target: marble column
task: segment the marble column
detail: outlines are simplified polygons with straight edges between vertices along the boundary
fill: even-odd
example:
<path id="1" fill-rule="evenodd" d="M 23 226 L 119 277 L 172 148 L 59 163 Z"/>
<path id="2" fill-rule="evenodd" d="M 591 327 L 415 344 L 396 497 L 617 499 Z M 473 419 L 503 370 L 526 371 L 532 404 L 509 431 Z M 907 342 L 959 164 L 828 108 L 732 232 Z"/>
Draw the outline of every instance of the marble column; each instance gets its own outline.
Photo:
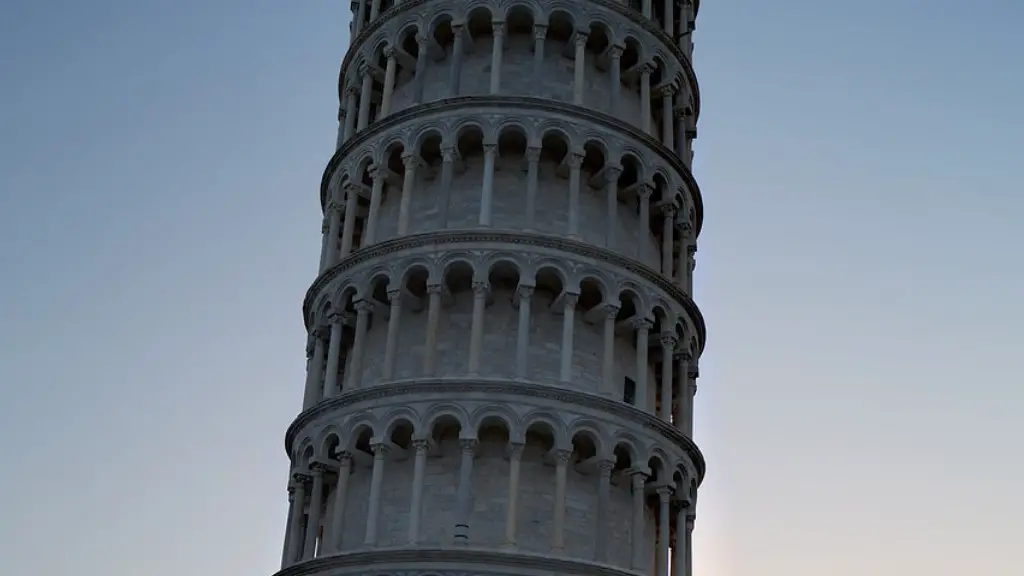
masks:
<path id="1" fill-rule="evenodd" d="M 530 321 L 532 296 L 534 292 L 534 287 L 530 286 L 520 285 L 518 288 L 518 297 L 517 301 L 518 307 L 517 344 L 516 353 L 516 377 L 522 380 L 526 379 L 527 375 L 529 344 Z"/>
<path id="2" fill-rule="evenodd" d="M 579 295 L 572 293 L 563 293 L 563 304 L 564 308 L 563 317 L 563 324 L 561 354 L 560 378 L 561 382 L 568 384 L 572 381 L 572 372 L 574 349 L 574 325 L 575 309 Z"/>
<path id="3" fill-rule="evenodd" d="M 636 407 L 644 411 L 648 411 L 648 363 L 649 341 L 649 331 L 654 326 L 651 320 L 645 318 L 641 318 L 634 321 L 633 327 L 636 331 L 636 348 L 637 352 L 636 367 Z"/>
<path id="4" fill-rule="evenodd" d="M 292 526 L 294 522 L 294 517 L 296 513 L 295 498 L 296 487 L 292 481 L 289 481 L 288 490 L 288 503 L 287 522 L 282 553 L 281 566 L 282 570 L 290 564 L 290 556 L 289 556 L 292 538 Z"/>
<path id="5" fill-rule="evenodd" d="M 601 394 L 605 396 L 612 396 L 615 388 L 615 372 L 614 368 L 615 346 L 615 324 L 616 316 L 620 308 L 619 306 L 609 304 L 605 306 L 604 314 L 602 369 L 602 387 Z"/>
<path id="6" fill-rule="evenodd" d="M 615 460 L 607 459 L 601 459 L 598 465 L 598 483 L 596 517 L 594 529 L 595 545 L 595 562 L 607 562 L 608 558 L 607 549 L 609 544 L 608 540 L 610 509 L 610 477 L 615 464 Z"/>
<path id="7" fill-rule="evenodd" d="M 674 150 L 673 102 L 674 87 L 670 85 L 662 86 L 662 143 L 669 149 Z"/>
<path id="8" fill-rule="evenodd" d="M 343 140 L 348 141 L 354 135 L 357 117 L 357 91 L 356 87 L 352 85 L 348 85 L 345 89 L 346 98 L 346 110 Z"/>
<path id="9" fill-rule="evenodd" d="M 450 194 L 453 177 L 454 165 L 454 161 L 457 153 L 454 146 L 448 145 L 442 145 L 441 149 L 442 157 L 441 183 L 438 201 L 439 217 L 438 228 L 443 229 L 447 228 L 450 202 Z"/>
<path id="10" fill-rule="evenodd" d="M 369 66 L 364 64 L 358 70 L 361 81 L 361 87 L 357 125 L 357 132 L 365 129 L 369 125 L 370 116 L 372 93 L 372 75 Z"/>
<path id="11" fill-rule="evenodd" d="M 322 264 L 321 272 L 337 264 L 339 247 L 338 241 L 338 237 L 340 230 L 342 214 L 344 210 L 341 202 L 332 201 L 328 207 L 328 226 L 325 236 L 326 236 L 325 249 L 326 255 Z"/>
<path id="12" fill-rule="evenodd" d="M 435 376 L 436 368 L 436 352 L 441 309 L 441 298 L 443 291 L 443 284 L 427 284 L 427 290 L 428 300 L 427 325 L 423 357 L 423 376 Z"/>
<path id="13" fill-rule="evenodd" d="M 321 518 L 321 512 L 323 501 L 323 481 L 324 469 L 322 465 L 318 463 L 314 463 L 311 467 L 312 479 L 312 484 L 303 553 L 302 560 L 309 560 L 314 558 L 315 554 L 317 538 L 319 530 Z"/>
<path id="14" fill-rule="evenodd" d="M 347 452 L 343 452 L 338 455 L 339 462 L 333 513 L 331 534 L 333 539 L 329 549 L 335 552 L 341 552 L 343 543 L 344 525 L 348 495 L 349 479 L 351 475 L 353 460 L 352 455 Z"/>
<path id="15" fill-rule="evenodd" d="M 470 344 L 468 363 L 468 371 L 470 376 L 475 376 L 479 374 L 482 343 L 484 327 L 484 319 L 486 300 L 488 293 L 489 287 L 486 282 L 473 282 L 472 287 L 474 295 L 471 323 Z"/>
<path id="16" fill-rule="evenodd" d="M 373 183 L 371 191 L 371 195 L 366 227 L 363 238 L 362 247 L 370 246 L 376 242 L 376 232 L 378 225 L 380 206 L 382 201 L 383 189 L 388 173 L 387 169 L 382 166 L 374 166 L 371 170 L 371 176 Z"/>
<path id="17" fill-rule="evenodd" d="M 568 234 L 570 238 L 579 238 L 579 233 L 580 200 L 581 188 L 581 179 L 580 175 L 583 157 L 581 153 L 571 151 L 567 161 L 570 169 L 569 188 Z"/>
<path id="18" fill-rule="evenodd" d="M 676 208 L 674 204 L 666 204 L 663 209 L 663 222 L 661 258 L 661 274 L 671 279 L 673 276 L 672 264 L 673 266 L 673 239 L 674 223 Z"/>
<path id="19" fill-rule="evenodd" d="M 652 0 L 642 0 L 642 13 L 645 18 L 650 19 L 652 18 L 653 11 L 652 8 Z"/>
<path id="20" fill-rule="evenodd" d="M 677 232 L 679 247 L 678 251 L 676 255 L 677 259 L 675 274 L 675 283 L 681 290 L 686 291 L 687 284 L 686 279 L 688 273 L 687 270 L 688 247 L 690 244 L 690 233 L 691 229 L 689 223 L 684 221 L 681 224 Z"/>
<path id="21" fill-rule="evenodd" d="M 686 517 L 685 532 L 684 563 L 684 569 L 680 576 L 692 576 L 693 571 L 692 566 L 693 555 L 692 548 L 692 534 L 695 522 L 695 515 L 689 513 Z"/>
<path id="22" fill-rule="evenodd" d="M 372 0 L 371 5 L 370 16 L 369 21 L 372 22 L 378 18 L 380 10 L 380 4 L 381 0 Z"/>
<path id="23" fill-rule="evenodd" d="M 537 195 L 539 162 L 541 150 L 540 146 L 531 146 L 527 148 L 526 157 L 528 162 L 527 179 L 526 211 L 525 226 L 526 230 L 532 230 L 535 225 L 536 199 Z"/>
<path id="24" fill-rule="evenodd" d="M 473 463 L 477 443 L 477 439 L 460 439 L 461 459 L 459 474 L 459 483 L 456 496 L 456 509 L 454 539 L 456 545 L 467 545 L 469 536 L 469 520 L 471 509 L 472 488 L 471 483 Z"/>
<path id="25" fill-rule="evenodd" d="M 567 481 L 567 468 L 572 454 L 572 450 L 557 450 L 555 455 L 556 461 L 556 478 L 553 520 L 552 551 L 557 554 L 564 554 L 565 544 L 565 524 Z"/>
<path id="26" fill-rule="evenodd" d="M 612 115 L 620 116 L 621 84 L 621 58 L 623 51 L 623 47 L 615 45 L 609 49 L 610 65 L 610 107 Z"/>
<path id="27" fill-rule="evenodd" d="M 358 203 L 359 189 L 357 185 L 351 184 L 347 186 L 346 201 L 341 244 L 339 258 L 345 258 L 351 253 L 354 242 L 354 231 L 356 212 L 358 209 Z"/>
<path id="28" fill-rule="evenodd" d="M 533 91 L 541 93 L 537 95 L 540 95 L 544 93 L 543 89 L 544 73 L 543 69 L 544 65 L 545 42 L 547 33 L 547 25 L 541 24 L 535 24 L 534 29 L 533 68 L 532 72 L 533 86 Z"/>
<path id="29" fill-rule="evenodd" d="M 454 37 L 451 62 L 449 74 L 449 97 L 455 97 L 459 95 L 461 71 L 464 48 L 464 37 L 463 39 L 464 28 L 461 23 L 453 23 L 452 26 Z"/>
<path id="30" fill-rule="evenodd" d="M 657 493 L 659 498 L 659 511 L 658 520 L 659 532 L 656 549 L 657 548 L 658 563 L 657 564 L 658 576 L 670 576 L 669 563 L 669 554 L 670 526 L 669 509 L 672 490 L 670 486 L 662 486 L 657 489 Z"/>
<path id="31" fill-rule="evenodd" d="M 355 25 L 353 33 L 353 38 L 359 35 L 363 28 L 366 22 L 366 0 L 356 0 L 358 3 L 358 8 L 355 17 Z"/>
<path id="32" fill-rule="evenodd" d="M 383 479 L 386 455 L 390 447 L 387 443 L 376 442 L 371 445 L 374 455 L 370 489 L 368 502 L 364 546 L 373 547 L 377 546 L 377 538 L 381 491 Z"/>
<path id="33" fill-rule="evenodd" d="M 386 381 L 392 380 L 394 376 L 402 310 L 402 291 L 399 289 L 388 290 L 387 294 L 390 304 L 389 316 L 386 337 L 384 362 L 382 369 L 382 379 Z"/>
<path id="34" fill-rule="evenodd" d="M 291 518 L 288 559 L 287 565 L 291 565 L 301 560 L 302 553 L 303 529 L 303 524 L 306 501 L 306 486 L 312 479 L 307 475 L 299 473 L 294 475 L 295 486 L 294 501 L 294 512 Z"/>
<path id="35" fill-rule="evenodd" d="M 496 21 L 492 23 L 493 39 L 491 61 L 490 90 L 491 95 L 500 93 L 501 73 L 501 66 L 503 57 L 504 43 L 504 23 L 500 21 Z"/>
<path id="36" fill-rule="evenodd" d="M 426 79 L 425 78 L 428 54 L 428 47 L 431 40 L 429 36 L 417 35 L 416 39 L 418 46 L 418 53 L 415 67 L 413 103 L 418 104 L 422 103 L 424 98 L 425 86 Z"/>
<path id="37" fill-rule="evenodd" d="M 686 293 L 692 297 L 693 293 L 693 272 L 695 268 L 695 254 L 697 250 L 697 246 L 694 244 L 689 244 L 686 248 L 687 253 L 686 278 Z"/>
<path id="38" fill-rule="evenodd" d="M 385 118 L 390 112 L 391 105 L 395 86 L 396 68 L 397 65 L 395 51 L 395 47 L 389 46 L 382 51 L 386 59 L 385 77 L 382 95 L 379 118 Z"/>
<path id="39" fill-rule="evenodd" d="M 397 229 L 397 236 L 404 236 L 408 234 L 411 200 L 416 179 L 417 169 L 420 164 L 420 156 L 413 154 L 405 154 L 402 158 L 405 169 L 403 181 L 402 194 L 400 201 Z"/>
<path id="40" fill-rule="evenodd" d="M 419 544 L 422 507 L 422 500 L 426 467 L 426 461 L 430 445 L 429 440 L 421 438 L 413 440 L 412 444 L 415 451 L 410 510 L 408 536 L 408 545 L 415 545 Z"/>
<path id="41" fill-rule="evenodd" d="M 495 163 L 495 159 L 497 151 L 497 144 L 485 142 L 483 146 L 484 150 L 484 165 L 482 189 L 478 222 L 480 226 L 491 227 L 492 216 L 493 186 Z"/>
<path id="42" fill-rule="evenodd" d="M 662 354 L 662 376 L 659 417 L 666 422 L 671 422 L 672 392 L 674 387 L 673 370 L 673 356 L 677 340 L 674 334 L 666 333 L 661 334 Z"/>
<path id="43" fill-rule="evenodd" d="M 606 247 L 612 250 L 616 250 L 617 244 L 616 236 L 619 224 L 617 212 L 618 210 L 618 181 L 622 171 L 620 167 L 616 166 L 610 166 L 605 168 L 607 214 L 606 239 Z"/>
<path id="44" fill-rule="evenodd" d="M 665 18 L 664 30 L 671 39 L 674 35 L 674 0 L 663 0 L 664 2 L 663 6 Z"/>
<path id="45" fill-rule="evenodd" d="M 307 346 L 307 353 L 309 357 L 307 364 L 307 373 L 303 404 L 303 410 L 308 409 L 320 401 L 322 392 L 322 380 L 324 368 L 325 350 L 323 330 L 319 327 L 313 329 L 312 340 L 312 346 Z"/>
<path id="46" fill-rule="evenodd" d="M 645 264 L 649 265 L 648 258 L 648 245 L 651 237 L 650 224 L 650 198 L 653 191 L 652 187 L 647 183 L 641 183 L 638 188 L 640 235 L 638 239 L 638 258 Z"/>
<path id="47" fill-rule="evenodd" d="M 644 491 L 647 475 L 645 471 L 633 470 L 631 474 L 633 519 L 631 533 L 631 542 L 632 550 L 631 567 L 635 572 L 643 569 L 645 564 L 644 559 L 645 552 L 644 525 L 645 496 Z"/>
<path id="48" fill-rule="evenodd" d="M 342 345 L 344 314 L 336 310 L 328 316 L 328 322 L 330 326 L 330 333 L 327 357 L 324 392 L 325 398 L 330 398 L 338 395 L 341 391 L 338 378 L 339 372 L 339 362 L 341 354 Z"/>
<path id="49" fill-rule="evenodd" d="M 348 371 L 348 379 L 346 385 L 346 390 L 354 390 L 360 388 L 362 384 L 362 365 L 369 321 L 369 317 L 372 309 L 372 304 L 364 300 L 356 301 L 354 306 L 357 312 L 354 341 L 352 349 L 350 365 Z"/>
<path id="50" fill-rule="evenodd" d="M 518 501 L 521 458 L 524 444 L 512 441 L 509 445 L 509 483 L 508 504 L 506 510 L 506 517 L 505 548 L 515 549 L 517 545 L 517 523 Z"/>
<path id="51" fill-rule="evenodd" d="M 575 58 L 574 63 L 575 67 L 574 74 L 574 98 L 573 103 L 577 105 L 583 105 L 584 101 L 585 79 L 585 51 L 588 38 L 588 34 L 581 31 L 577 30 L 575 34 Z"/>
<path id="52" fill-rule="evenodd" d="M 651 64 L 646 63 L 641 66 L 640 82 L 641 124 L 642 131 L 653 136 L 652 129 L 652 117 L 650 107 L 651 103 L 650 86 L 650 76 L 654 69 Z"/>
<path id="53" fill-rule="evenodd" d="M 677 501 L 677 505 L 675 511 L 675 541 L 673 546 L 674 552 L 672 574 L 676 576 L 683 576 L 686 572 L 686 539 L 686 516 L 687 508 L 684 501 Z"/>

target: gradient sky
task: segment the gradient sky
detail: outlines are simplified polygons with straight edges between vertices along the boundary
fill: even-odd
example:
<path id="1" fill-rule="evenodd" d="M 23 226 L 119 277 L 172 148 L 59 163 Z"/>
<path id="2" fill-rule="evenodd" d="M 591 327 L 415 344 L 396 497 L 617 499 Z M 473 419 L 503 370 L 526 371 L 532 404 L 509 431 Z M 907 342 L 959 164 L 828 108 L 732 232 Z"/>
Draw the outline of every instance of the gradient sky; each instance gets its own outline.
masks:
<path id="1" fill-rule="evenodd" d="M 707 209 L 696 274 L 696 296 L 710 327 L 698 396 L 696 433 L 709 465 L 698 508 L 696 576 L 1019 576 L 1024 523 L 1023 257 L 1024 5 L 1020 0 L 784 0 L 704 0 L 695 38 L 703 105 L 695 168 Z M 338 64 L 348 44 L 346 0 L 214 0 L 5 0 L 0 9 L 0 574 L 43 576 L 269 576 L 279 564 L 286 510 L 284 429 L 300 408 L 304 369 L 301 300 L 315 273 L 320 245 L 319 180 L 335 143 Z"/>

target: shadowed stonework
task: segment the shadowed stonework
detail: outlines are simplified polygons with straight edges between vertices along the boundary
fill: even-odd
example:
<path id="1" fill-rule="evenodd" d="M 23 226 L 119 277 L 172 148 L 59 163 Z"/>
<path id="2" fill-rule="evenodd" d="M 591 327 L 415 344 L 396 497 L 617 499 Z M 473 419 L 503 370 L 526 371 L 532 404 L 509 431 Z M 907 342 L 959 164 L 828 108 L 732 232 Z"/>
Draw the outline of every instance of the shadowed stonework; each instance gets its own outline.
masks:
<path id="1" fill-rule="evenodd" d="M 700 192 L 689 168 L 700 98 L 690 62 L 695 4 L 689 1 L 359 0 L 353 2 L 352 44 L 341 68 L 338 148 L 323 177 L 320 201 L 325 212 L 320 273 L 304 299 L 308 361 L 303 410 L 287 431 L 290 508 L 280 574 L 350 575 L 689 574 L 697 489 L 704 474 L 704 460 L 691 438 L 698 360 L 705 344 L 705 323 L 691 297 L 694 255 L 702 217 Z"/>

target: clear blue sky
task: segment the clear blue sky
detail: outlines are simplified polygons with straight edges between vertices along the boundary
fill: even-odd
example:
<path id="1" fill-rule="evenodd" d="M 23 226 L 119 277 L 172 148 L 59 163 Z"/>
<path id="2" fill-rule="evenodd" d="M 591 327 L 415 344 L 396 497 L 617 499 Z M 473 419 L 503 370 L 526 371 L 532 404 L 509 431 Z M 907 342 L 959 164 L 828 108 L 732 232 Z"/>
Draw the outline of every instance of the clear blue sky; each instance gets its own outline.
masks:
<path id="1" fill-rule="evenodd" d="M 700 382 L 697 432 L 710 466 L 698 509 L 698 576 L 1006 576 L 1020 574 L 1019 550 L 1024 534 L 1023 336 L 1024 154 L 1024 5 L 1018 0 L 902 0 L 818 1 L 704 0 L 696 37 L 703 103 L 695 168 L 707 206 L 695 286 L 710 335 Z M 304 364 L 300 300 L 313 279 L 319 248 L 318 180 L 334 146 L 338 65 L 347 44 L 347 0 L 5 1 L 0 11 L 0 574 L 50 576 L 270 575 L 279 563 L 286 503 L 283 431 L 300 406 Z"/>

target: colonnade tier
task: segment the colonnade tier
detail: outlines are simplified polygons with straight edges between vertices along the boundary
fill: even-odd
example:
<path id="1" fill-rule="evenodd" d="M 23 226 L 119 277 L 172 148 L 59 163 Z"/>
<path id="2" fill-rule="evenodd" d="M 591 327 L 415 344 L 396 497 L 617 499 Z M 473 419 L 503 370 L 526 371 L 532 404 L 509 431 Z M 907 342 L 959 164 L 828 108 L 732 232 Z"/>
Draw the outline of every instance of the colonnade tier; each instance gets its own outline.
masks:
<path id="1" fill-rule="evenodd" d="M 686 292 L 691 293 L 696 247 L 702 211 L 700 192 L 689 170 L 640 134 L 630 134 L 580 108 L 566 107 L 577 112 L 577 123 L 566 122 L 563 110 L 553 110 L 534 100 L 511 102 L 487 97 L 433 105 L 427 110 L 405 111 L 351 140 L 331 160 L 321 185 L 326 202 L 321 270 L 328 269 L 351 252 L 386 239 L 435 230 L 477 228 L 523 230 L 581 240 L 638 260 L 667 276 Z"/>
<path id="2" fill-rule="evenodd" d="M 640 275 L 574 248 L 560 240 L 527 234 L 487 236 L 476 231 L 445 235 L 425 234 L 384 243 L 368 255 L 361 252 L 318 281 L 307 297 L 308 363 L 304 408 L 353 390 L 414 378 L 502 379 L 546 384 L 613 398 L 668 421 L 690 435 L 699 356 L 704 342 L 703 324 L 672 284 L 651 282 L 658 274 Z"/>
<path id="3" fill-rule="evenodd" d="M 291 508 L 285 563 L 379 548 L 461 545 L 549 555 L 653 574 L 670 551 L 688 548 L 697 488 L 704 474 L 704 461 L 694 444 L 656 419 L 598 398 L 534 386 L 516 387 L 493 384 L 483 389 L 466 382 L 420 381 L 361 391 L 335 399 L 304 414 L 289 428 L 286 443 L 292 463 Z"/>
<path id="4" fill-rule="evenodd" d="M 494 94 L 530 96 L 567 102 L 608 113 L 659 139 L 689 164 L 699 108 L 698 92 L 688 55 L 668 42 L 666 32 L 621 3 L 607 0 L 582 0 L 548 3 L 531 0 L 464 2 L 452 0 L 400 2 L 362 27 L 343 63 L 339 85 L 339 146 L 359 131 L 397 111 L 426 102 L 461 96 Z M 678 3 L 653 1 L 654 6 L 689 11 Z M 687 47 L 691 46 L 688 33 L 678 37 Z M 643 0 L 645 14 L 651 3 Z"/>

